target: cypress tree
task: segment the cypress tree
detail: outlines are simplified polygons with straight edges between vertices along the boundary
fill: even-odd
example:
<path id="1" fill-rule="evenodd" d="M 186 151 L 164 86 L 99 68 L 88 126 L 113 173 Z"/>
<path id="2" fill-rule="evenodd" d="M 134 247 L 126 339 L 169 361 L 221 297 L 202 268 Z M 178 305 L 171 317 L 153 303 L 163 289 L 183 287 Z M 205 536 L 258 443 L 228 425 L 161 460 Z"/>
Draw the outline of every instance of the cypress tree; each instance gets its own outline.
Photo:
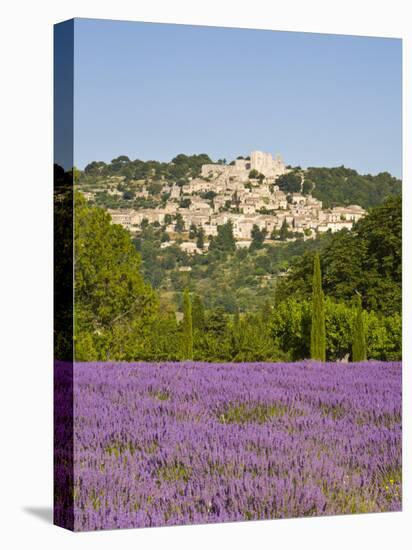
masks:
<path id="1" fill-rule="evenodd" d="M 317 253 L 314 258 L 313 277 L 312 300 L 312 312 L 311 335 L 311 358 L 317 360 L 325 361 L 326 355 L 326 341 L 325 324 L 324 297 L 322 287 L 320 260 L 319 254 Z"/>
<path id="2" fill-rule="evenodd" d="M 236 307 L 233 319 L 233 323 L 231 327 L 231 339 L 232 357 L 236 357 L 239 351 L 240 347 L 240 332 L 241 328 L 240 315 L 238 305 Z"/>
<path id="3" fill-rule="evenodd" d="M 206 325 L 204 307 L 201 298 L 196 293 L 193 297 L 192 306 L 192 325 L 194 330 L 204 331 Z"/>
<path id="4" fill-rule="evenodd" d="M 281 241 L 285 241 L 288 238 L 289 234 L 289 227 L 285 218 L 283 221 L 279 234 L 279 238 Z"/>
<path id="5" fill-rule="evenodd" d="M 191 360 L 193 359 L 193 338 L 192 315 L 192 311 L 190 298 L 189 293 L 187 287 L 184 292 L 183 299 L 183 323 L 182 346 L 182 359 Z"/>
<path id="6" fill-rule="evenodd" d="M 269 300 L 265 300 L 265 301 L 261 309 L 261 317 L 265 328 L 268 326 L 272 315 L 272 308 Z"/>
<path id="7" fill-rule="evenodd" d="M 204 249 L 204 239 L 205 235 L 204 230 L 202 227 L 200 227 L 197 232 L 197 237 L 196 244 L 199 249 Z"/>
<path id="8" fill-rule="evenodd" d="M 361 300 L 359 297 L 357 301 L 356 315 L 354 324 L 352 344 L 352 358 L 353 362 L 358 362 L 366 360 L 367 356 L 366 344 L 365 331 L 363 319 L 363 312 Z"/>

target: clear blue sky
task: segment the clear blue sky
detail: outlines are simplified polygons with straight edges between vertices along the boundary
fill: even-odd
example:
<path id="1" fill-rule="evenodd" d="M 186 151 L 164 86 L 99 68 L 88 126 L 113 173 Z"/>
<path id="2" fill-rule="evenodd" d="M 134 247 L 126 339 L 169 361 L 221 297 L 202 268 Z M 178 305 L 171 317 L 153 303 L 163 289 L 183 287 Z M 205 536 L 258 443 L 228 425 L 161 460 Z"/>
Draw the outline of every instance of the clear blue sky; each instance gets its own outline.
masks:
<path id="1" fill-rule="evenodd" d="M 75 19 L 75 164 L 81 168 L 94 159 L 108 161 L 123 153 L 134 159 L 167 161 L 179 153 L 208 153 L 213 159 L 224 158 L 229 160 L 256 149 L 281 154 L 287 164 L 306 166 L 335 166 L 343 164 L 364 173 L 390 172 L 401 177 L 401 40 L 393 39 L 176 25 Z"/>

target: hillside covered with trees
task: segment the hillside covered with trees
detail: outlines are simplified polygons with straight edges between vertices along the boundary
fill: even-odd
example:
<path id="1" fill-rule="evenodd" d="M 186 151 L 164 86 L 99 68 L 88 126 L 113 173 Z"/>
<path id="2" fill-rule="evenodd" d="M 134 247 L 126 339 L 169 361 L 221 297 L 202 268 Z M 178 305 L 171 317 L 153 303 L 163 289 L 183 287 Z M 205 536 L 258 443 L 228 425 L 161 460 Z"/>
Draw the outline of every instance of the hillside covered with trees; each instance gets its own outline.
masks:
<path id="1" fill-rule="evenodd" d="M 361 296 L 363 307 L 368 311 L 373 310 L 388 316 L 401 310 L 402 288 L 402 205 L 400 196 L 389 197 L 383 204 L 373 209 L 369 215 L 357 222 L 352 231 L 344 230 L 332 235 L 327 239 L 320 241 L 318 251 L 321 256 L 321 264 L 323 276 L 323 286 L 326 293 L 337 300 L 349 301 L 356 295 Z M 313 251 L 307 251 L 299 258 L 295 258 L 288 270 L 287 277 L 281 279 L 278 286 L 278 299 L 283 300 L 290 297 L 305 299 L 310 296 L 313 259 Z"/>
<path id="2" fill-rule="evenodd" d="M 312 190 L 312 195 L 316 198 L 322 201 L 324 207 L 328 208 L 339 205 L 357 204 L 366 209 L 379 205 L 390 195 L 401 195 L 401 181 L 387 172 L 383 172 L 373 176 L 369 174 L 361 175 L 355 170 L 342 166 L 334 168 L 317 168 L 311 167 L 306 170 L 305 175 L 305 184 L 307 188 Z"/>
<path id="3" fill-rule="evenodd" d="M 131 207 L 155 207 L 168 199 L 157 194 L 161 182 L 175 183 L 183 187 L 193 178 L 199 177 L 202 165 L 214 162 L 206 153 L 195 155 L 179 154 L 169 162 L 133 160 L 123 154 L 108 163 L 101 161 L 94 161 L 87 165 L 83 171 L 77 171 L 77 183 L 85 190 L 104 186 L 109 178 L 125 178 L 118 185 L 124 195 L 120 197 L 113 197 L 102 191 L 98 198 L 98 203 L 103 206 L 112 208 Z M 299 167 L 289 167 L 290 172 L 278 178 L 277 185 L 287 193 L 297 192 L 302 189 L 303 194 L 311 194 L 322 202 L 325 208 L 357 204 L 366 209 L 381 204 L 387 195 L 401 195 L 401 181 L 385 171 L 376 175 L 360 174 L 355 170 L 344 167 L 310 167 L 304 170 Z M 131 201 L 133 193 L 141 182 L 151 182 L 150 200 Z M 226 164 L 226 159 L 218 159 L 217 164 Z"/>
<path id="4" fill-rule="evenodd" d="M 92 162 L 86 166 L 82 175 L 86 180 L 98 177 L 123 176 L 128 180 L 155 179 L 163 178 L 172 180 L 177 182 L 182 179 L 185 180 L 189 177 L 195 177 L 199 176 L 202 165 L 213 162 L 207 154 L 189 155 L 179 154 L 169 162 L 161 162 L 153 160 L 143 161 L 138 159 L 134 160 L 130 160 L 128 156 L 122 155 L 114 159 L 109 163 L 96 161 Z"/>
<path id="5" fill-rule="evenodd" d="M 311 356 L 312 295 L 314 252 L 319 253 L 320 278 L 324 296 L 323 315 L 326 329 L 325 358 L 331 361 L 353 356 L 353 330 L 360 317 L 365 330 L 366 357 L 387 360 L 401 359 L 401 199 L 392 196 L 355 225 L 353 230 L 327 235 L 313 241 L 284 243 L 274 247 L 257 242 L 250 250 L 234 250 L 230 227 L 222 227 L 207 254 L 198 258 L 180 257 L 181 251 L 159 253 L 154 243 L 161 240 L 162 228 L 149 225 L 139 239 L 133 242 L 128 231 L 110 222 L 110 216 L 98 207 L 89 206 L 80 194 L 76 193 L 75 240 L 76 265 L 75 280 L 75 347 L 77 360 L 146 360 L 151 361 L 189 359 L 208 361 L 270 361 L 303 359 Z"/>

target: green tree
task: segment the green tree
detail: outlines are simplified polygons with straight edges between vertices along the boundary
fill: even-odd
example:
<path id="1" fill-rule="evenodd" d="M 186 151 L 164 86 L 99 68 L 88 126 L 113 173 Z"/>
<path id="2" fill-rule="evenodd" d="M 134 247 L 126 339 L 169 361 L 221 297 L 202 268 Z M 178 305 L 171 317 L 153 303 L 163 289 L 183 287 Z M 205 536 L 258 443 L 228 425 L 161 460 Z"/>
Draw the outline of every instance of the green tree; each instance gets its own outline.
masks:
<path id="1" fill-rule="evenodd" d="M 259 171 L 255 170 L 257 169 L 252 169 L 249 173 L 249 179 L 257 179 L 259 176 Z"/>
<path id="2" fill-rule="evenodd" d="M 389 173 L 385 172 L 373 176 L 369 174 L 365 175 L 358 174 L 355 170 L 349 169 L 342 166 L 333 168 L 308 168 L 305 174 L 305 183 L 308 181 L 312 182 L 312 195 L 322 201 L 324 207 L 327 208 L 338 205 L 344 205 L 357 204 L 365 208 L 374 207 L 384 202 L 389 195 L 400 195 L 402 190 L 402 185 L 401 181 L 391 176 Z"/>
<path id="3" fill-rule="evenodd" d="M 259 225 L 254 224 L 251 232 L 252 242 L 250 246 L 251 250 L 254 250 L 262 248 L 266 235 L 266 230 L 264 229 L 260 230 L 258 226 Z"/>
<path id="4" fill-rule="evenodd" d="M 310 180 L 305 178 L 305 180 L 302 185 L 302 193 L 303 195 L 307 195 L 310 194 L 313 189 L 313 184 Z"/>
<path id="5" fill-rule="evenodd" d="M 180 208 L 189 208 L 191 204 L 191 199 L 189 198 L 181 198 L 179 205 Z"/>
<path id="6" fill-rule="evenodd" d="M 286 241 L 286 240 L 290 235 L 289 227 L 285 218 L 283 221 L 281 228 L 279 232 L 279 239 L 282 241 Z"/>
<path id="7" fill-rule="evenodd" d="M 197 231 L 197 235 L 196 244 L 199 249 L 204 249 L 204 241 L 205 233 L 203 227 L 200 227 Z"/>
<path id="8" fill-rule="evenodd" d="M 190 239 L 195 239 L 197 235 L 198 229 L 196 225 L 192 223 L 189 228 L 189 235 L 188 235 Z"/>
<path id="9" fill-rule="evenodd" d="M 192 309 L 190 297 L 187 287 L 184 291 L 183 300 L 183 311 L 182 334 L 182 346 L 181 350 L 182 354 L 182 359 L 187 360 L 193 360 L 193 334 L 192 313 Z"/>
<path id="10" fill-rule="evenodd" d="M 176 221 L 175 228 L 176 232 L 183 232 L 185 227 L 184 221 L 182 216 L 179 212 L 177 215 L 176 213 Z"/>
<path id="11" fill-rule="evenodd" d="M 225 312 L 222 307 L 217 307 L 216 309 L 209 311 L 206 317 L 206 325 L 203 333 L 197 332 L 198 337 L 196 342 L 195 353 L 196 360 L 215 361 L 231 361 L 231 340 L 228 328 Z"/>
<path id="12" fill-rule="evenodd" d="M 176 320 L 175 310 L 173 305 L 166 300 L 161 300 L 158 313 L 154 322 L 152 323 L 149 337 L 141 358 L 146 361 L 177 361 L 181 359 L 180 352 L 180 329 Z"/>
<path id="13" fill-rule="evenodd" d="M 193 298 L 192 307 L 192 318 L 193 330 L 203 331 L 205 328 L 205 313 L 203 304 L 201 299 L 198 294 L 194 294 Z"/>
<path id="14" fill-rule="evenodd" d="M 291 173 L 284 174 L 278 177 L 276 181 L 276 185 L 278 185 L 279 189 L 287 193 L 301 192 L 301 182 L 302 180 L 301 175 L 293 172 L 289 172 Z"/>
<path id="15" fill-rule="evenodd" d="M 208 314 L 206 324 L 206 332 L 217 338 L 221 338 L 225 334 L 227 327 L 227 322 L 224 307 L 217 307 Z"/>
<path id="16" fill-rule="evenodd" d="M 104 169 L 107 166 L 105 162 L 101 161 L 94 161 L 86 165 L 86 166 L 84 170 L 87 175 L 91 175 L 95 176 L 100 174 Z"/>
<path id="17" fill-rule="evenodd" d="M 318 249 L 321 253 L 323 280 L 323 289 L 327 295 L 339 301 L 350 302 L 358 292 L 362 297 L 363 307 L 368 311 L 374 310 L 389 317 L 401 311 L 402 297 L 402 208 L 401 196 L 390 197 L 382 204 L 372 209 L 368 215 L 357 222 L 351 231 L 345 229 L 333 234 L 325 234 L 318 238 L 305 243 L 305 249 L 310 252 L 298 255 L 292 262 L 287 275 L 281 282 L 281 295 L 285 297 L 299 294 L 302 298 L 309 298 L 312 288 L 313 249 Z"/>
<path id="18" fill-rule="evenodd" d="M 119 225 L 111 223 L 110 216 L 103 209 L 87 206 L 86 202 L 80 194 L 76 193 L 75 198 L 74 254 L 75 264 L 75 356 L 77 361 L 108 360 L 135 360 L 141 357 L 157 311 L 157 298 L 152 288 L 145 283 L 140 272 L 141 259 L 130 238 L 130 233 Z"/>
<path id="19" fill-rule="evenodd" d="M 272 240 L 276 240 L 278 239 L 280 235 L 280 231 L 276 228 L 273 228 L 273 229 L 270 235 L 270 239 Z"/>
<path id="20" fill-rule="evenodd" d="M 236 245 L 233 233 L 233 225 L 231 219 L 225 224 L 219 225 L 217 229 L 217 236 L 210 240 L 210 250 L 216 250 L 224 252 L 230 252 L 236 250 Z"/>
<path id="21" fill-rule="evenodd" d="M 160 182 L 153 182 L 149 184 L 147 188 L 150 195 L 154 196 L 159 194 L 161 191 L 163 187 L 163 184 Z"/>
<path id="22" fill-rule="evenodd" d="M 320 258 L 317 252 L 314 259 L 313 274 L 312 299 L 312 312 L 311 335 L 311 358 L 325 362 L 326 348 L 325 317 L 324 304 L 324 299 L 322 287 L 322 283 L 320 262 Z"/>
<path id="23" fill-rule="evenodd" d="M 289 360 L 297 360 L 307 358 L 310 353 L 310 344 L 311 311 L 309 301 L 300 301 L 293 298 L 289 298 L 276 304 L 272 312 L 270 327 L 272 338 L 277 346 Z"/>
<path id="24" fill-rule="evenodd" d="M 362 304 L 360 298 L 358 298 L 357 303 L 357 308 L 353 331 L 352 354 L 352 359 L 354 362 L 358 362 L 366 360 L 367 356 L 366 341 L 363 314 Z"/>
<path id="25" fill-rule="evenodd" d="M 232 348 L 233 360 L 238 361 L 252 362 L 259 361 L 275 361 L 285 359 L 286 355 L 279 351 L 276 341 L 272 337 L 270 327 L 265 321 L 264 317 L 261 312 L 258 313 L 247 313 L 239 322 L 238 327 L 236 332 L 234 331 Z"/>
<path id="26" fill-rule="evenodd" d="M 352 343 L 354 311 L 353 307 L 343 302 L 339 302 L 329 297 L 325 297 L 325 328 L 327 336 L 326 345 L 326 359 L 329 361 L 340 361 L 350 356 Z"/>
<path id="27" fill-rule="evenodd" d="M 128 190 L 123 193 L 123 199 L 126 200 L 130 200 L 134 199 L 135 194 L 130 190 Z"/>

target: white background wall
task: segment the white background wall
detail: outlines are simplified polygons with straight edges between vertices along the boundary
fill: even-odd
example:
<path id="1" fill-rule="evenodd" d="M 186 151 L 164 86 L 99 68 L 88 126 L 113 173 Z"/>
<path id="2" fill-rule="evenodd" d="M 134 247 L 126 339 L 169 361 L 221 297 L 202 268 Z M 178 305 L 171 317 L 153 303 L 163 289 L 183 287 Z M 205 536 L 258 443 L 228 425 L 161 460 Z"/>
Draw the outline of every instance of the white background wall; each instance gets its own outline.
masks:
<path id="1" fill-rule="evenodd" d="M 405 290 L 404 355 L 404 463 L 404 513 L 274 521 L 193 527 L 182 527 L 72 534 L 54 526 L 44 519 L 50 517 L 52 501 L 52 163 L 52 24 L 74 16 L 264 28 L 287 30 L 404 37 L 405 90 L 404 95 L 404 212 L 411 213 L 411 121 L 407 94 L 411 92 L 410 71 L 405 72 L 411 60 L 411 27 L 407 1 L 353 0 L 291 0 L 285 1 L 195 0 L 89 0 L 27 1 L 15 0 L 2 5 L 0 41 L 1 45 L 0 125 L 2 134 L 0 192 L 1 209 L 0 302 L 0 405 L 1 409 L 0 454 L 0 541 L 4 548 L 88 548 L 180 548 L 230 548 L 369 549 L 407 548 L 406 534 L 411 532 L 411 397 L 412 385 L 410 344 L 411 270 L 406 263 L 411 260 L 411 223 L 406 214 L 404 222 L 404 286 Z"/>

